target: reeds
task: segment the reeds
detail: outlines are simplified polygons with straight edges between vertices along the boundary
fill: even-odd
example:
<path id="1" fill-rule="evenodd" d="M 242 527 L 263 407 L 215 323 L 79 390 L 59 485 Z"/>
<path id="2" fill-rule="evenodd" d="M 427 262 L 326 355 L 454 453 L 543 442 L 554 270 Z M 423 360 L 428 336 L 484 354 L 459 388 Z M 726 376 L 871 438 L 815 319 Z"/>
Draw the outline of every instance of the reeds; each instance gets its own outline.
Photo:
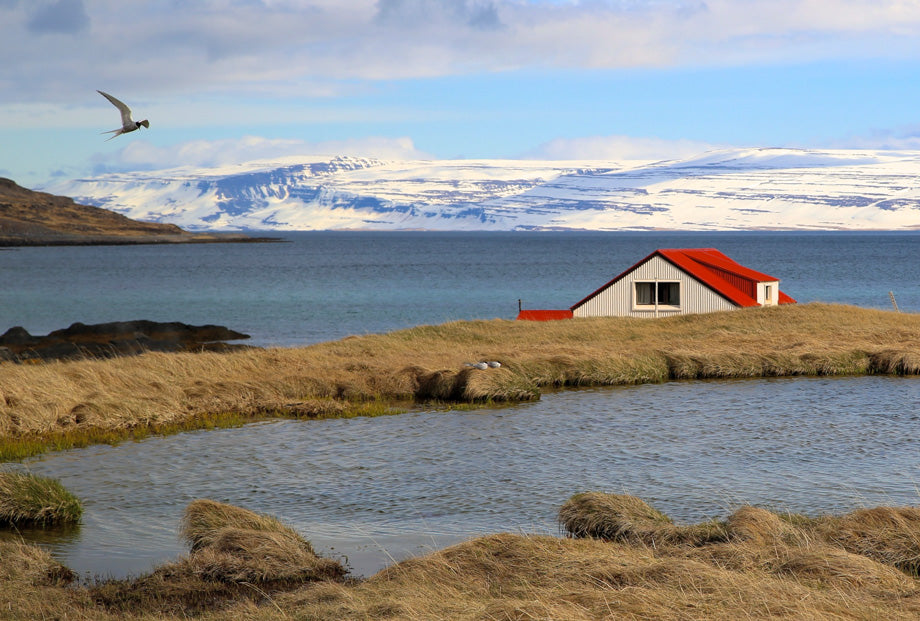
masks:
<path id="1" fill-rule="evenodd" d="M 83 512 L 82 503 L 57 480 L 26 473 L 7 471 L 0 471 L 0 525 L 11 526 L 32 525 L 45 526 L 78 522 Z"/>

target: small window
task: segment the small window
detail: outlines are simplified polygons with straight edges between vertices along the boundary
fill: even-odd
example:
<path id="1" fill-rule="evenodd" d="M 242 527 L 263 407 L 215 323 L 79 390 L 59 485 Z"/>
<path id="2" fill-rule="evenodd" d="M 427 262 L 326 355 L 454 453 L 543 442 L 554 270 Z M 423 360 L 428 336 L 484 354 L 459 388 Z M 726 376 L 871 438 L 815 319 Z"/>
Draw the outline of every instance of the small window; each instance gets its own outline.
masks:
<path id="1" fill-rule="evenodd" d="M 655 293 L 655 282 L 635 282 L 636 292 L 636 305 L 654 305 Z"/>
<path id="2" fill-rule="evenodd" d="M 680 282 L 658 282 L 658 305 L 680 306 Z"/>
<path id="3" fill-rule="evenodd" d="M 679 306 L 680 304 L 680 282 L 635 282 L 635 302 L 636 306 Z"/>
<path id="4" fill-rule="evenodd" d="M 772 304 L 772 285 L 764 285 L 764 304 L 767 305 Z"/>

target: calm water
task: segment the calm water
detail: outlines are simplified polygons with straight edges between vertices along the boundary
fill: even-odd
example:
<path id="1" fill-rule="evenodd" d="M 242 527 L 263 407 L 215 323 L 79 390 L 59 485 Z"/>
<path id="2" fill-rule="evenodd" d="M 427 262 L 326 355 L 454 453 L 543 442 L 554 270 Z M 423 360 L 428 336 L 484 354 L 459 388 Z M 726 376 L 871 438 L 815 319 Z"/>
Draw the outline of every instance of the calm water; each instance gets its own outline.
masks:
<path id="1" fill-rule="evenodd" d="M 866 505 L 917 503 L 918 454 L 916 409 L 920 379 L 852 378 L 685 383 L 547 395 L 538 403 L 478 412 L 418 413 L 375 419 L 264 423 L 235 430 L 195 433 L 50 455 L 27 464 L 35 472 L 61 478 L 88 506 L 83 526 L 68 534 L 43 535 L 59 556 L 77 571 L 118 575 L 139 572 L 183 552 L 175 530 L 184 507 L 195 498 L 208 497 L 277 515 L 295 526 L 323 552 L 345 556 L 356 573 L 369 575 L 394 558 L 438 548 L 478 533 L 514 530 L 557 533 L 554 512 L 572 493 L 592 489 L 638 494 L 681 521 L 717 518 L 744 501 L 812 513 Z M 455 319 L 514 318 L 519 297 L 527 308 L 567 308 L 658 247 L 716 247 L 743 264 L 780 278 L 782 289 L 802 302 L 821 301 L 890 309 L 889 291 L 893 291 L 902 310 L 920 312 L 920 233 L 305 233 L 284 235 L 285 243 L 115 247 L 29 248 L 0 251 L 0 331 L 18 324 L 39 335 L 78 321 L 88 323 L 142 319 L 221 324 L 253 335 L 252 344 L 290 346 Z"/>
<path id="2" fill-rule="evenodd" d="M 83 527 L 50 543 L 59 559 L 80 573 L 134 574 L 185 552 L 176 535 L 179 517 L 190 500 L 205 497 L 276 515 L 295 527 L 323 553 L 346 557 L 355 574 L 369 575 L 396 559 L 442 547 L 480 533 L 503 532 L 558 533 L 554 512 L 574 492 L 597 490 L 638 495 L 681 522 L 723 517 L 743 502 L 812 514 L 885 504 L 917 504 L 920 475 L 920 440 L 917 435 L 920 378 L 863 377 L 847 378 L 688 382 L 549 394 L 537 403 L 468 412 L 420 412 L 387 417 L 313 421 L 277 421 L 250 425 L 240 429 L 192 433 L 52 454 L 15 467 L 54 477 L 86 501 Z"/>
<path id="3" fill-rule="evenodd" d="M 289 346 L 456 319 L 514 318 L 520 298 L 526 308 L 567 308 L 658 247 L 716 247 L 741 263 L 780 278 L 782 289 L 800 301 L 838 302 L 890 309 L 889 291 L 893 291 L 902 310 L 920 312 L 920 233 L 383 233 L 320 233 L 284 234 L 287 243 L 112 247 L 28 248 L 0 251 L 0 332 L 17 324 L 38 335 L 78 322 L 91 323 L 140 319 L 220 324 L 250 334 L 252 344 Z"/>

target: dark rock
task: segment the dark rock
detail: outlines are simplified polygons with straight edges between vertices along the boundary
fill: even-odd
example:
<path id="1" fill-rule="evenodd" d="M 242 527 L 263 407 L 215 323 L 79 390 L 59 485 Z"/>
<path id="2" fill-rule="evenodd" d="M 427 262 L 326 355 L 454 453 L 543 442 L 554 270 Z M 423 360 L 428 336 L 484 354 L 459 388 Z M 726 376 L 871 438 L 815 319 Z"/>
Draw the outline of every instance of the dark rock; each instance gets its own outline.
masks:
<path id="1" fill-rule="evenodd" d="M 12 328 L 0 337 L 0 359 L 33 360 L 100 358 L 138 354 L 150 351 L 170 352 L 185 351 L 225 351 L 247 347 L 239 344 L 230 344 L 225 341 L 248 339 L 248 335 L 215 325 L 194 326 L 177 322 L 158 322 L 139 320 L 135 321 L 94 324 L 73 323 L 70 327 L 54 331 L 45 336 L 33 336 L 21 327 Z"/>
<path id="2" fill-rule="evenodd" d="M 0 338 L 0 345 L 23 345 L 32 343 L 36 341 L 36 338 L 32 336 L 29 332 L 22 327 L 16 326 L 6 331 Z"/>

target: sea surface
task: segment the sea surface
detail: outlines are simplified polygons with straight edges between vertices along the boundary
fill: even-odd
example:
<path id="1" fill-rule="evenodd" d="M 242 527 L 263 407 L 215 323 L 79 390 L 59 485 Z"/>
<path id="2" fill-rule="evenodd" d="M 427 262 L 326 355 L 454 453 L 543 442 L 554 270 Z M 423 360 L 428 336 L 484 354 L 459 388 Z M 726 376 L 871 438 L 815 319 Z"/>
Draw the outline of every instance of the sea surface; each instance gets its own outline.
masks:
<path id="1" fill-rule="evenodd" d="M 294 526 L 323 553 L 344 559 L 356 575 L 368 575 L 406 555 L 423 553 L 484 533 L 502 531 L 558 534 L 554 513 L 570 495 L 590 489 L 638 495 L 682 523 L 721 517 L 745 503 L 813 514 L 884 504 L 919 504 L 920 449 L 917 437 L 920 378 L 860 377 L 688 382 L 545 394 L 540 402 L 467 412 L 421 411 L 389 417 L 320 421 L 271 421 L 228 430 L 195 432 L 50 454 L 4 468 L 20 468 L 58 478 L 85 501 L 84 523 L 73 530 L 9 533 L 48 545 L 58 558 L 83 575 L 121 576 L 143 572 L 186 551 L 176 532 L 182 512 L 192 499 L 206 497 L 274 515 Z M 140 319 L 222 325 L 250 334 L 254 346 L 294 346 L 360 334 L 463 319 L 513 319 L 520 299 L 525 308 L 567 308 L 659 247 L 716 247 L 743 264 L 781 279 L 781 289 L 801 302 L 821 301 L 891 309 L 891 291 L 902 311 L 920 312 L 920 233 L 405 233 L 286 233 L 280 243 L 162 246 L 27 248 L 0 251 L 0 329 L 19 325 L 38 335 L 72 324 Z"/>
<path id="2" fill-rule="evenodd" d="M 18 248 L 0 251 L 0 332 L 17 325 L 34 334 L 45 334 L 76 322 L 95 323 L 141 319 L 223 325 L 250 335 L 253 346 L 294 346 L 361 334 L 464 319 L 514 319 L 519 308 L 568 308 L 657 248 L 715 247 L 744 265 L 779 278 L 781 289 L 800 302 L 823 301 L 891 309 L 890 290 L 902 311 L 920 312 L 920 233 L 606 233 L 532 232 L 496 233 L 372 232 L 281 233 L 282 243 Z"/>

